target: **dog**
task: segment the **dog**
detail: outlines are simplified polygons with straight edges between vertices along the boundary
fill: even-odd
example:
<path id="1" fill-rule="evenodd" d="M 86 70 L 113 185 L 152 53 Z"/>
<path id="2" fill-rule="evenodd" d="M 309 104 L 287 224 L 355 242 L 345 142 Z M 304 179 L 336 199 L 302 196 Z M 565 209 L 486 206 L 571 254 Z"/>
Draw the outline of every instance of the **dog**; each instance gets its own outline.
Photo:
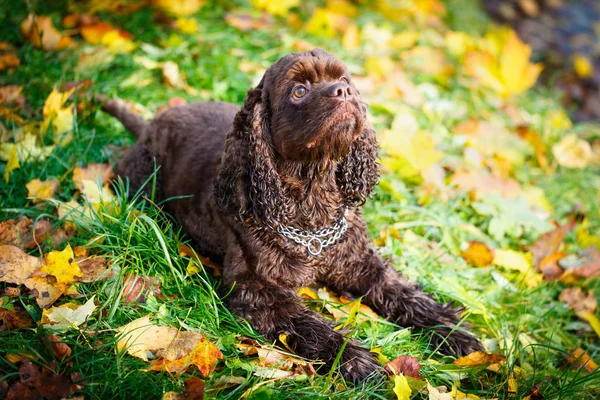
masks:
<path id="1" fill-rule="evenodd" d="M 158 165 L 156 195 L 165 202 L 165 208 L 184 229 L 198 252 L 223 265 L 223 282 L 231 290 L 225 302 L 232 312 L 245 319 L 269 341 L 279 343 L 281 333 L 286 335 L 286 345 L 302 357 L 321 361 L 323 370 L 329 370 L 342 349 L 339 368 L 346 381 L 358 382 L 382 368 L 371 353 L 333 328 L 332 323 L 303 305 L 296 292 L 299 288 L 318 282 L 337 292 L 359 298 L 380 315 L 401 326 L 421 330 L 429 328 L 432 333 L 431 344 L 445 353 L 458 356 L 482 349 L 480 342 L 467 332 L 457 327 L 461 310 L 449 304 L 440 305 L 413 284 L 407 282 L 377 252 L 370 243 L 360 209 L 378 181 L 376 133 L 367 119 L 366 106 L 362 101 L 345 64 L 327 52 L 316 49 L 283 56 L 267 70 L 258 86 L 249 90 L 242 107 L 218 102 L 197 103 L 171 108 L 147 122 L 116 101 L 108 100 L 101 106 L 105 111 L 119 119 L 138 141 L 115 166 L 117 175 L 129 180 L 131 192 L 149 190 L 147 182 Z"/>

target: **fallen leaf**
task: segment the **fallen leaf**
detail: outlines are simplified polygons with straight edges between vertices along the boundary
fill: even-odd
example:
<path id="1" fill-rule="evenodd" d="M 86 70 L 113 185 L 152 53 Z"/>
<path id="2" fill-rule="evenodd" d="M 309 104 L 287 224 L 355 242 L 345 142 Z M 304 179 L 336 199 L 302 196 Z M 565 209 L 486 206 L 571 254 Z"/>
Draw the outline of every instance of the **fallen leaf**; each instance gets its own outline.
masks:
<path id="1" fill-rule="evenodd" d="M 493 263 L 494 264 L 508 269 L 515 270 L 525 273 L 531 270 L 531 259 L 527 253 L 520 252 L 512 250 L 495 249 Z"/>
<path id="2" fill-rule="evenodd" d="M 574 69 L 578 76 L 582 78 L 588 78 L 592 76 L 594 72 L 594 68 L 589 59 L 585 55 L 581 54 L 575 54 L 573 59 L 573 63 Z"/>
<path id="3" fill-rule="evenodd" d="M 24 284 L 27 279 L 36 271 L 40 268 L 41 263 L 38 258 L 28 255 L 17 247 L 8 245 L 0 245 L 0 281 L 2 282 L 18 284 Z"/>
<path id="4" fill-rule="evenodd" d="M 586 311 L 582 311 L 577 313 L 578 317 L 583 320 L 589 323 L 592 328 L 598 337 L 600 337 L 600 321 L 592 312 Z"/>
<path id="5" fill-rule="evenodd" d="M 178 332 L 176 328 L 155 325 L 150 322 L 150 315 L 139 318 L 117 329 L 118 338 L 117 347 L 119 351 L 127 350 L 130 355 L 148 361 L 150 357 L 154 357 L 153 352 L 159 350 L 168 348 L 177 336 Z"/>
<path id="6" fill-rule="evenodd" d="M 507 358 L 501 354 L 493 353 L 487 353 L 480 351 L 475 351 L 466 356 L 461 357 L 455 360 L 453 363 L 458 366 L 465 367 L 470 367 L 498 363 L 503 361 Z"/>
<path id="7" fill-rule="evenodd" d="M 333 315 L 334 319 L 338 322 L 342 320 L 348 320 L 352 314 L 356 315 L 356 322 L 360 323 L 368 320 L 375 321 L 381 318 L 371 309 L 357 300 L 352 301 L 343 296 L 339 298 L 332 293 L 326 287 L 318 289 L 317 296 L 324 301 L 326 309 Z M 353 312 L 353 309 L 358 303 L 358 309 Z"/>
<path id="8" fill-rule="evenodd" d="M 15 68 L 20 65 L 20 61 L 18 57 L 14 48 L 6 42 L 0 42 L 0 71 L 11 68 Z"/>
<path id="9" fill-rule="evenodd" d="M 566 357 L 567 361 L 575 368 L 579 369 L 583 368 L 587 372 L 591 372 L 595 371 L 598 367 L 597 363 L 592 360 L 587 352 L 580 348 L 576 348 L 570 355 Z"/>
<path id="10" fill-rule="evenodd" d="M 46 50 L 61 50 L 70 47 L 73 43 L 71 37 L 62 35 L 54 26 L 51 18 L 47 16 L 37 16 L 33 14 L 29 14 L 27 18 L 21 23 L 20 28 L 23 35 L 34 47 L 41 47 Z"/>
<path id="11" fill-rule="evenodd" d="M 251 0 L 254 7 L 260 10 L 263 10 L 271 14 L 275 15 L 284 16 L 288 13 L 290 9 L 299 5 L 301 0 Z"/>
<path id="12" fill-rule="evenodd" d="M 470 264 L 479 267 L 483 267 L 491 265 L 494 259 L 493 249 L 490 249 L 485 243 L 474 241 L 469 242 L 469 247 L 460 255 Z"/>
<path id="13" fill-rule="evenodd" d="M 205 0 L 153 0 L 153 4 L 157 7 L 169 14 L 175 17 L 186 17 L 190 16 L 198 11 L 206 2 Z"/>
<path id="14" fill-rule="evenodd" d="M 74 92 L 77 88 L 73 88 L 65 92 L 61 92 L 54 88 L 46 100 L 44 105 L 43 112 L 44 120 L 43 129 L 47 129 L 52 124 L 54 135 L 60 137 L 59 144 L 64 145 L 70 141 L 70 137 L 65 135 L 64 134 L 72 129 L 73 125 L 73 104 L 66 107 L 64 105 L 67 100 Z"/>
<path id="15" fill-rule="evenodd" d="M 50 347 L 54 355 L 58 360 L 63 361 L 70 357 L 72 353 L 72 349 L 57 336 L 52 334 L 47 337 L 42 338 L 43 342 Z"/>
<path id="16" fill-rule="evenodd" d="M 551 281 L 555 280 L 559 278 L 563 275 L 564 271 L 560 264 L 560 260 L 567 256 L 565 253 L 560 252 L 556 252 L 544 258 L 540 263 L 538 269 L 544 277 L 545 281 Z"/>
<path id="17" fill-rule="evenodd" d="M 57 307 L 53 307 L 49 309 L 44 309 L 42 315 L 41 324 L 48 328 L 59 330 L 71 329 L 79 327 L 81 325 L 89 318 L 96 308 L 94 301 L 94 295 L 86 303 L 82 305 L 75 303 L 67 303 Z"/>
<path id="18" fill-rule="evenodd" d="M 186 82 L 184 76 L 180 73 L 179 66 L 175 62 L 171 61 L 167 61 L 162 64 L 162 72 L 164 81 L 169 85 L 176 88 L 184 90 L 188 93 L 192 95 L 196 95 L 198 93 L 197 90 L 189 86 Z"/>
<path id="19" fill-rule="evenodd" d="M 559 296 L 559 300 L 567 304 L 569 307 L 571 309 L 577 313 L 582 312 L 589 312 L 593 313 L 597 307 L 597 303 L 592 291 L 588 291 L 587 295 L 583 293 L 582 289 L 579 287 L 574 287 L 570 288 L 566 288 L 561 292 Z"/>
<path id="20" fill-rule="evenodd" d="M 82 275 L 73 279 L 77 282 L 82 282 L 87 283 L 99 280 L 107 279 L 112 276 L 112 272 L 108 270 L 110 263 L 105 257 L 97 256 L 90 256 L 92 257 L 75 258 L 81 271 Z"/>
<path id="21" fill-rule="evenodd" d="M 260 17 L 256 17 L 250 14 L 242 12 L 234 12 L 230 13 L 225 13 L 225 20 L 227 24 L 242 31 L 248 32 L 249 31 L 265 30 L 273 25 L 273 20 L 271 16 L 266 13 L 262 13 Z"/>
<path id="22" fill-rule="evenodd" d="M 397 400 L 410 400 L 410 398 L 412 391 L 405 376 L 401 375 L 394 375 L 393 378 L 394 386 L 393 390 L 397 397 Z"/>
<path id="23" fill-rule="evenodd" d="M 456 172 L 451 178 L 451 183 L 461 189 L 473 193 L 475 198 L 478 199 L 485 195 L 493 194 L 501 196 L 508 199 L 515 199 L 521 192 L 521 188 L 518 182 L 513 179 L 505 179 L 490 175 L 480 171 L 470 171 L 466 172 Z"/>
<path id="24" fill-rule="evenodd" d="M 398 356 L 393 360 L 385 364 L 385 368 L 390 371 L 395 375 L 402 375 L 411 377 L 417 379 L 423 379 L 420 374 L 420 370 L 422 367 L 416 358 L 411 356 Z"/>
<path id="25" fill-rule="evenodd" d="M 497 43 L 499 49 L 497 54 L 493 54 L 488 51 L 471 51 L 465 55 L 465 65 L 467 72 L 476 78 L 481 84 L 490 88 L 505 98 L 522 93 L 534 85 L 542 69 L 542 64 L 530 64 L 529 60 L 531 53 L 531 48 L 520 40 L 513 30 L 505 30 L 499 29 L 488 34 L 488 40 Z M 496 38 L 489 37 L 497 34 Z"/>
<path id="26" fill-rule="evenodd" d="M 217 347 L 203 336 L 198 334 L 200 336 L 200 340 L 194 348 L 188 353 L 179 358 L 171 360 L 170 357 L 165 357 L 158 360 L 151 365 L 147 370 L 156 371 L 164 370 L 171 373 L 182 374 L 187 370 L 190 365 L 196 365 L 205 378 L 211 375 L 215 368 L 219 359 L 223 359 L 223 355 Z M 178 343 L 176 338 L 175 343 Z"/>
<path id="27" fill-rule="evenodd" d="M 591 145 L 585 140 L 581 139 L 575 134 L 570 134 L 562 138 L 561 141 L 552 147 L 552 152 L 558 163 L 562 166 L 567 168 L 582 169 L 587 167 L 592 160 L 593 154 Z"/>
<path id="28" fill-rule="evenodd" d="M 198 28 L 197 22 L 195 19 L 191 18 L 178 18 L 175 23 L 175 27 L 179 30 L 184 33 L 191 34 L 197 32 Z"/>
<path id="29" fill-rule="evenodd" d="M 13 144 L 9 152 L 7 163 L 5 167 L 4 178 L 6 183 L 9 183 L 10 177 L 12 173 L 15 169 L 19 169 L 20 167 L 19 159 L 17 153 L 17 146 Z"/>
<path id="30" fill-rule="evenodd" d="M 20 361 L 21 365 L 19 371 L 19 381 L 15 382 L 9 387 L 5 400 L 42 399 L 53 399 L 70 398 L 73 393 L 83 388 L 81 384 L 73 381 L 71 377 L 64 376 L 56 373 L 57 367 L 55 363 L 51 362 L 46 365 L 35 365 L 29 360 L 22 358 Z"/>
<path id="31" fill-rule="evenodd" d="M 105 46 L 106 46 L 109 51 L 114 54 L 126 54 L 130 53 L 135 50 L 136 46 L 131 40 L 125 37 L 120 31 L 116 30 L 111 30 L 102 36 L 100 43 Z"/>
<path id="32" fill-rule="evenodd" d="M 557 226 L 554 230 L 545 233 L 532 245 L 527 248 L 533 254 L 533 263 L 536 268 L 538 268 L 544 258 L 550 256 L 558 251 L 566 234 L 575 227 L 577 220 L 573 218 L 570 222 L 562 226 Z"/>
<path id="33" fill-rule="evenodd" d="M 16 148 L 17 162 L 36 160 L 42 161 L 48 157 L 52 152 L 56 146 L 56 145 L 43 146 L 38 144 L 37 136 L 31 133 L 26 133 L 20 141 L 15 144 L 5 143 L 0 144 L 0 159 L 9 160 L 9 157 L 13 156 L 13 149 Z M 6 173 L 5 178 L 6 180 Z"/>
<path id="34" fill-rule="evenodd" d="M 570 274 L 568 275 L 574 276 L 580 278 L 594 278 L 600 276 L 600 252 L 596 249 L 595 244 L 587 248 L 580 254 L 578 258 L 579 266 L 575 268 L 568 269 L 565 275 Z"/>
<path id="35" fill-rule="evenodd" d="M 39 180 L 41 179 L 35 179 L 25 184 L 28 191 L 28 197 L 33 198 L 33 203 L 39 203 L 53 198 L 54 194 L 59 188 L 59 181 L 56 179 L 51 179 L 44 181 Z"/>
<path id="36" fill-rule="evenodd" d="M 0 244 L 16 246 L 25 251 L 35 248 L 38 244 L 43 242 L 51 231 L 51 225 L 49 221 L 41 219 L 35 222 L 35 225 L 32 220 L 22 215 L 18 220 L 12 219 L 2 222 L 0 222 Z"/>
<path id="37" fill-rule="evenodd" d="M 449 393 L 445 393 L 441 392 L 438 388 L 434 387 L 427 382 L 427 388 L 429 396 L 428 397 L 429 400 L 453 400 L 453 398 Z M 446 387 L 442 387 L 443 389 Z"/>
<path id="38" fill-rule="evenodd" d="M 50 253 L 45 255 L 46 264 L 40 268 L 39 275 L 43 276 L 46 275 L 51 275 L 55 277 L 59 286 L 65 286 L 73 282 L 75 277 L 81 277 L 82 273 L 76 261 L 70 244 L 68 244 L 63 251 L 54 250 Z"/>
<path id="39" fill-rule="evenodd" d="M 161 292 L 160 285 L 161 281 L 157 278 L 148 276 L 144 276 L 133 274 L 127 274 L 124 279 L 124 286 L 121 295 L 122 301 L 128 303 L 135 302 L 140 303 L 144 303 L 148 296 L 153 296 L 156 298 L 160 299 L 164 297 Z"/>
<path id="40" fill-rule="evenodd" d="M 110 182 L 114 175 L 112 168 L 110 164 L 98 164 L 92 163 L 84 167 L 76 167 L 73 171 L 73 180 L 75 187 L 81 191 L 85 189 L 84 181 L 88 180 L 94 183 L 100 183 L 102 186 Z"/>
<path id="41" fill-rule="evenodd" d="M 408 178 L 416 176 L 420 176 L 422 172 L 436 163 L 443 157 L 443 153 L 437 150 L 432 136 L 424 132 L 419 132 L 412 134 L 395 130 L 387 130 L 383 132 L 382 143 L 382 147 L 390 157 L 383 159 L 383 163 L 390 169 L 398 172 L 402 176 Z"/>
<path id="42" fill-rule="evenodd" d="M 55 277 L 51 275 L 45 276 L 40 276 L 35 274 L 30 277 L 24 282 L 25 286 L 33 292 L 36 297 L 36 301 L 39 307 L 44 308 L 48 307 L 53 303 L 65 292 L 66 288 L 64 285 L 58 285 Z"/>
<path id="43" fill-rule="evenodd" d="M 8 330 L 21 329 L 28 328 L 33 326 L 34 322 L 31 317 L 27 311 L 19 307 L 15 307 L 10 310 L 0 307 L 0 332 Z"/>

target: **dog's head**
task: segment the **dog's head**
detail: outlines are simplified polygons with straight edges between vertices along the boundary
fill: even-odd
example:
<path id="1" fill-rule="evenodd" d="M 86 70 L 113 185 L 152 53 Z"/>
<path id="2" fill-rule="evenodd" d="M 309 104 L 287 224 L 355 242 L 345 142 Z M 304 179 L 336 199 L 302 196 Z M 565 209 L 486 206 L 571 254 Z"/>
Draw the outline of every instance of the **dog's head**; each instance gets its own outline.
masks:
<path id="1" fill-rule="evenodd" d="M 277 159 L 289 160 L 300 163 L 322 163 L 335 166 L 337 184 L 346 206 L 362 205 L 369 194 L 378 177 L 376 158 L 377 145 L 374 132 L 366 118 L 366 105 L 360 101 L 359 94 L 345 65 L 339 59 L 320 49 L 291 54 L 280 59 L 268 69 L 257 87 L 249 90 L 243 106 L 235 119 L 233 129 L 228 135 L 224 154 L 216 184 L 216 197 L 220 207 L 227 212 L 245 218 L 251 215 L 273 226 L 285 222 L 293 201 L 282 194 L 280 172 L 276 170 Z"/>

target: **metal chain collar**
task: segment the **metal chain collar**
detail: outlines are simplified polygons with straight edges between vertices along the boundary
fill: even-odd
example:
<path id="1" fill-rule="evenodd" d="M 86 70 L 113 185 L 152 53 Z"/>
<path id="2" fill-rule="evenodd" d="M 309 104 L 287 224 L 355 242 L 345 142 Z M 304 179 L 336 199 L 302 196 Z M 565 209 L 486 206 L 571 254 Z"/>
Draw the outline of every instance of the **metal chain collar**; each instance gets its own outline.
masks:
<path id="1" fill-rule="evenodd" d="M 335 243 L 346 231 L 348 227 L 347 221 L 344 214 L 341 219 L 336 222 L 333 226 L 315 231 L 306 231 L 289 226 L 280 226 L 276 229 L 280 234 L 307 248 L 308 251 L 311 255 L 316 256 L 320 254 L 323 249 Z"/>

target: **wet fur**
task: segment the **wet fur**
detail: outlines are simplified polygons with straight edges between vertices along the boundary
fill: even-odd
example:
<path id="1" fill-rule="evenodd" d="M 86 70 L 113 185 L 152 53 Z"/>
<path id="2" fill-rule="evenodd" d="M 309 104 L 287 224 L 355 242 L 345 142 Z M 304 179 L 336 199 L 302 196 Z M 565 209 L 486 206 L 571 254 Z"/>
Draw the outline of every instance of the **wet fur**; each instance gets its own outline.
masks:
<path id="1" fill-rule="evenodd" d="M 370 245 L 360 209 L 378 179 L 376 136 L 366 117 L 366 107 L 355 94 L 346 105 L 350 113 L 340 114 L 322 93 L 343 74 L 350 77 L 343 63 L 321 49 L 285 56 L 269 69 L 258 86 L 249 90 L 242 109 L 228 103 L 198 103 L 169 109 L 148 123 L 135 116 L 120 104 L 110 100 L 103 105 L 104 110 L 118 117 L 138 137 L 138 141 L 118 164 L 116 170 L 120 176 L 129 178 L 132 192 L 137 191 L 159 164 L 159 194 L 164 199 L 180 196 L 190 197 L 168 201 L 165 206 L 193 240 L 197 251 L 223 264 L 223 279 L 226 286 L 234 288 L 226 300 L 231 311 L 244 318 L 271 342 L 278 342 L 281 334 L 287 334 L 287 345 L 304 358 L 323 361 L 324 369 L 329 369 L 347 340 L 330 322 L 305 307 L 298 298 L 296 289 L 319 282 L 338 292 L 358 298 L 386 318 L 402 326 L 433 331 L 432 346 L 452 355 L 463 355 L 482 348 L 481 344 L 468 333 L 456 327 L 461 311 L 449 304 L 440 305 L 414 285 L 405 281 Z M 345 210 L 349 228 L 339 241 L 318 256 L 310 256 L 304 248 L 275 232 L 279 224 L 310 230 L 331 226 Z M 351 339 L 346 345 L 341 360 L 341 372 L 346 379 L 356 382 L 381 368 L 370 352 Z M 306 101 L 299 105 L 288 102 L 292 82 L 312 81 L 314 90 Z M 334 133 L 332 119 L 340 115 L 354 119 Z"/>

